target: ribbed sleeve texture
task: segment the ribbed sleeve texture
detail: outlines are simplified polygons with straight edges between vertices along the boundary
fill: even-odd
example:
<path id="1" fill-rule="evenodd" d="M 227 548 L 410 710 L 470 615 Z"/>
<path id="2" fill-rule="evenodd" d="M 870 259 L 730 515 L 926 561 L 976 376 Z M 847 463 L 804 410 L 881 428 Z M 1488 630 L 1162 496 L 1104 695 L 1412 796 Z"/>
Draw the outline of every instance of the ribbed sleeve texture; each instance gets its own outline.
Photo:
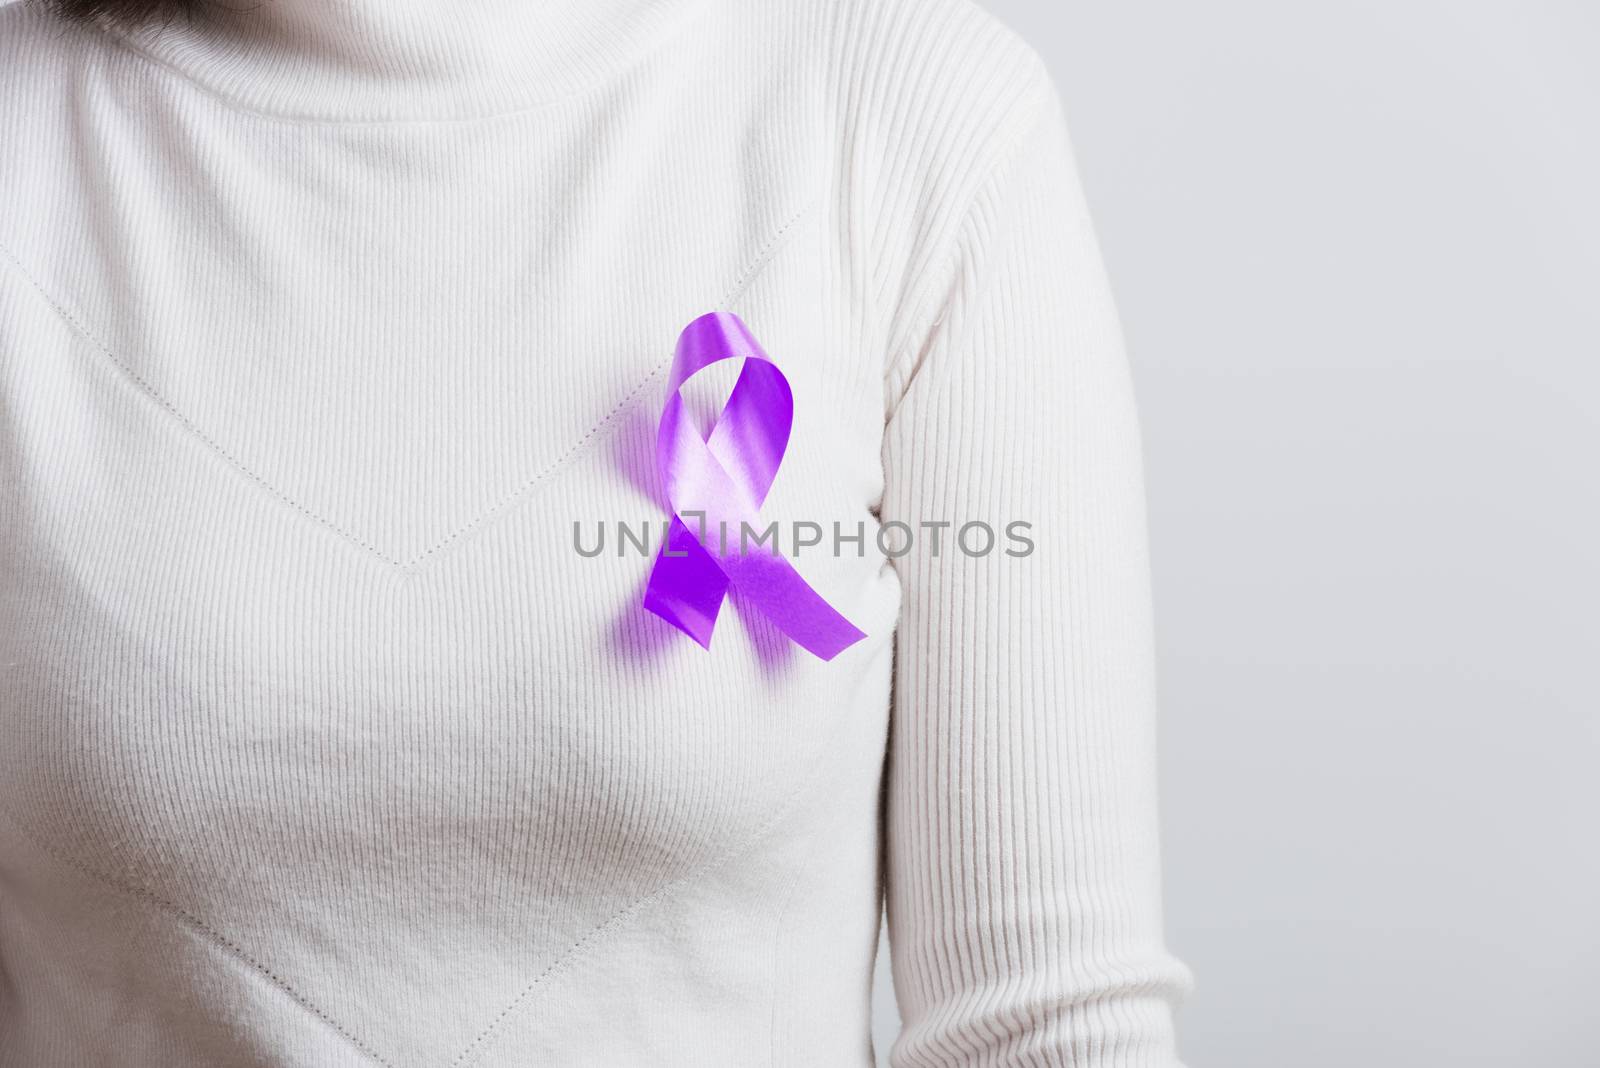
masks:
<path id="1" fill-rule="evenodd" d="M 595 0 L 591 3 L 275 0 L 133 29 L 59 24 L 32 3 L 0 9 L 0 462 L 0 1068 L 814 1068 L 1032 1066 L 1178 1068 L 1173 1011 L 1191 976 L 1163 946 L 1157 841 L 1153 669 L 1139 433 L 1126 357 L 1055 85 L 1039 53 L 969 0 Z M 738 313 L 793 387 L 794 432 L 762 512 L 805 580 L 868 636 L 827 663 L 808 655 L 733 590 L 704 649 L 641 607 L 665 517 L 653 443 L 674 342 L 685 324 L 712 309 Z M 889 1050 L 872 1050 L 872 974 L 885 909 L 903 1033 Z M 709 426 L 732 379 L 711 370 L 685 387 L 693 417 Z"/>
<path id="2" fill-rule="evenodd" d="M 887 911 L 897 994 L 905 1027 L 890 1060 L 897 1068 L 940 1065 L 1163 1066 L 1176 1064 L 1171 1009 L 1189 988 L 1190 973 L 1163 948 L 1157 843 L 1152 632 L 1139 430 L 1121 332 L 1075 168 L 1060 95 L 1045 78 L 1026 101 L 1030 119 L 989 170 L 960 223 L 941 313 L 919 348 L 885 434 L 886 493 L 880 516 L 916 528 L 947 523 L 942 554 L 923 547 L 897 560 L 907 597 L 898 639 L 887 783 Z M 1032 545 L 1027 557 L 968 556 L 952 543 L 960 535 L 980 543 L 1019 522 Z"/>

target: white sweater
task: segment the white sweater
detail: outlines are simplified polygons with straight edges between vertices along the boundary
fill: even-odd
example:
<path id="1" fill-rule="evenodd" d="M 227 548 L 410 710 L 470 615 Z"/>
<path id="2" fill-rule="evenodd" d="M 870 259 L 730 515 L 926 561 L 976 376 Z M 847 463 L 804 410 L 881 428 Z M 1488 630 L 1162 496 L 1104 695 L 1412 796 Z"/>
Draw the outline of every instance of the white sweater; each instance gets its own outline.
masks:
<path id="1" fill-rule="evenodd" d="M 904 1032 L 889 1053 L 894 1066 L 1177 1066 L 1171 1015 L 1191 976 L 1163 945 L 1158 871 L 1151 626 L 1138 426 L 1119 329 L 1077 179 L 1058 93 L 1036 51 L 967 0 L 590 0 L 584 3 L 274 0 L 163 29 L 67 28 L 28 4 L 0 9 L 0 1058 L 3 1068 L 454 1068 L 511 1066 L 860 1068 L 872 1062 L 868 995 L 883 903 Z M 828 532 L 792 565 L 867 637 L 826 662 L 798 647 L 735 591 L 706 650 L 641 607 L 652 558 L 615 538 L 668 517 L 652 454 L 672 348 L 685 323 L 710 310 L 736 313 L 793 385 L 794 433 L 760 518 Z M 732 361 L 690 383 L 697 419 L 715 418 Z"/>

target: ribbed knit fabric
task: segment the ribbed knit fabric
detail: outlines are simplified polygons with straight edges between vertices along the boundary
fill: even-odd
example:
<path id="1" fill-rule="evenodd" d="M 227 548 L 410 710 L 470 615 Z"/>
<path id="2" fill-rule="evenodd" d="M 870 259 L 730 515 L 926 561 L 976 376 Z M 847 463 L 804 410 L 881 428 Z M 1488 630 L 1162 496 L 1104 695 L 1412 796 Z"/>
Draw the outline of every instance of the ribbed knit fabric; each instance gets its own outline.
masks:
<path id="1" fill-rule="evenodd" d="M 29 4 L 0 9 L 0 758 L 0 1067 L 9 1068 L 632 1066 L 868 1066 L 871 969 L 884 904 L 904 1032 L 888 1054 L 894 1067 L 999 1065 L 1173 1068 L 1173 1010 L 1191 976 L 1163 946 L 1156 833 L 1153 666 L 1138 428 L 1119 328 L 1076 176 L 1059 95 L 1036 51 L 968 0 L 601 0 L 579 4 L 274 0 L 163 28 L 63 27 Z M 825 531 L 794 566 L 869 637 L 827 663 L 797 648 L 735 592 L 706 651 L 640 607 L 651 558 L 618 541 L 615 524 L 658 532 L 666 515 L 651 457 L 666 367 L 683 324 L 719 308 L 740 316 L 790 379 L 797 404 L 793 438 L 761 518 Z M 700 418 L 714 416 L 730 369 L 690 383 Z"/>

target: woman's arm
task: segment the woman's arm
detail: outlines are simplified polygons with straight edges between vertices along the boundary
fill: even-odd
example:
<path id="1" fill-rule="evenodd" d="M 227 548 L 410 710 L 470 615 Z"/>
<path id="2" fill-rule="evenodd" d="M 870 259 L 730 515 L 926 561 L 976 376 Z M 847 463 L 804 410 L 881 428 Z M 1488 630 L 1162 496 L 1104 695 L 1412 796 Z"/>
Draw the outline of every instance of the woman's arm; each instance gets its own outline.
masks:
<path id="1" fill-rule="evenodd" d="M 916 548 L 896 561 L 904 587 L 886 787 L 887 916 L 894 980 L 905 1029 L 890 1054 L 894 1067 L 984 1065 L 1177 1066 L 1171 1009 L 1190 986 L 1190 972 L 1164 948 L 1158 864 L 1152 634 L 1139 428 L 1119 324 L 1078 180 L 1059 93 L 1041 65 L 1027 106 L 1034 109 L 967 209 L 947 265 L 951 273 L 943 310 L 899 372 L 884 441 L 886 484 L 880 519 L 910 525 Z M 991 553 L 970 557 L 957 542 L 961 526 L 984 522 L 996 533 Z M 1028 556 L 1005 529 L 1017 521 L 1034 547 Z M 981 549 L 984 532 L 973 527 L 966 547 Z"/>

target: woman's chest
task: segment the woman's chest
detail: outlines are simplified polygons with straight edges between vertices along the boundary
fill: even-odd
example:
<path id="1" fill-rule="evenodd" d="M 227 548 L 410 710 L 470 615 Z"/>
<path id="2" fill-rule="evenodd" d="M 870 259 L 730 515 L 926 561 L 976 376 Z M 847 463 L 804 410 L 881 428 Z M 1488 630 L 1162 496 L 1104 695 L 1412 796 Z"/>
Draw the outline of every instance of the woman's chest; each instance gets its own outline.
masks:
<path id="1" fill-rule="evenodd" d="M 555 904 L 628 902 L 747 836 L 805 784 L 831 737 L 880 735 L 898 587 L 874 541 L 878 477 L 877 386 L 816 284 L 817 232 L 800 222 L 741 283 L 707 295 L 738 310 L 795 388 L 794 433 L 759 520 L 825 533 L 795 567 L 869 638 L 827 664 L 796 647 L 733 589 L 707 651 L 645 611 L 641 601 L 669 514 L 653 461 L 664 374 L 679 323 L 663 301 L 620 302 L 604 324 L 591 308 L 535 330 L 522 314 L 506 316 L 493 360 L 471 343 L 425 364 L 414 336 L 396 332 L 402 374 L 363 333 L 387 335 L 381 305 L 361 301 L 328 321 L 351 348 L 280 339 L 256 362 L 213 350 L 240 382 L 207 365 L 204 388 L 180 389 L 184 367 L 149 347 L 130 360 L 11 277 L 0 288 L 4 383 L 0 478 L 7 509 L 0 552 L 0 807 L 53 854 L 204 916 L 237 901 L 360 893 L 409 902 L 456 900 L 469 888 Z M 706 426 L 718 416 L 715 391 L 691 399 Z M 263 324 L 303 309 L 281 302 L 254 312 Z"/>

